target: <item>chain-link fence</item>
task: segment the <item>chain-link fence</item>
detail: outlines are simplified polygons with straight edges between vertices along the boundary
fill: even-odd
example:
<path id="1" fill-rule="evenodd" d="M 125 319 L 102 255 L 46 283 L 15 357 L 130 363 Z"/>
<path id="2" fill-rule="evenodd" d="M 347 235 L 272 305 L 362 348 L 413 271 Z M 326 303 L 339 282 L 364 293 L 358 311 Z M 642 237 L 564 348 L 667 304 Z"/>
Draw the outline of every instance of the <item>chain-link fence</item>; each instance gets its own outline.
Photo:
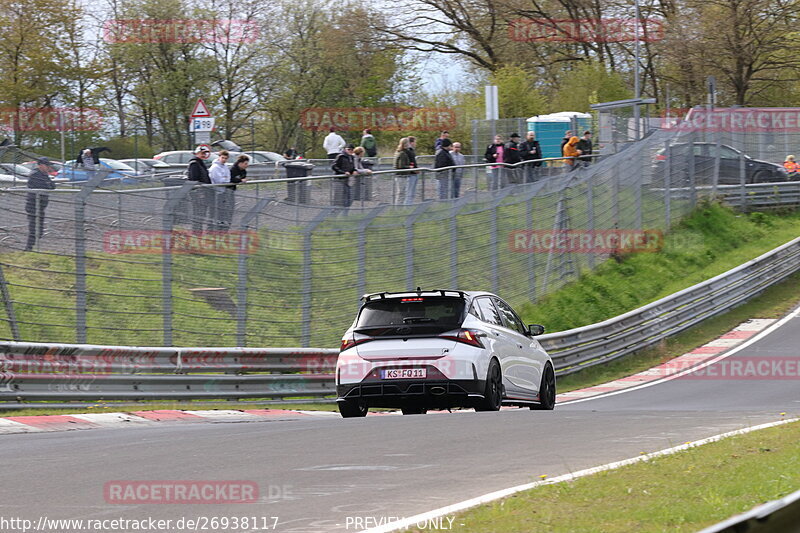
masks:
<path id="1" fill-rule="evenodd" d="M 0 282 L 3 304 L 0 314 L 0 338 L 44 342 L 83 342 L 122 345 L 231 346 L 334 346 L 353 318 L 362 293 L 417 288 L 453 288 L 494 291 L 515 305 L 537 300 L 609 258 L 662 231 L 688 213 L 701 195 L 712 194 L 717 186 L 787 178 L 779 170 L 745 155 L 774 153 L 761 134 L 711 134 L 674 130 L 658 132 L 607 158 L 560 168 L 487 169 L 487 165 L 465 166 L 455 195 L 455 175 L 420 167 L 415 175 L 387 171 L 350 179 L 315 176 L 305 179 L 270 179 L 238 185 L 236 190 L 177 181 L 181 186 L 160 188 L 158 180 L 135 183 L 109 182 L 107 173 L 99 172 L 92 179 L 47 191 L 15 187 L 0 189 Z M 795 133 L 787 143 L 796 145 L 800 137 Z"/>

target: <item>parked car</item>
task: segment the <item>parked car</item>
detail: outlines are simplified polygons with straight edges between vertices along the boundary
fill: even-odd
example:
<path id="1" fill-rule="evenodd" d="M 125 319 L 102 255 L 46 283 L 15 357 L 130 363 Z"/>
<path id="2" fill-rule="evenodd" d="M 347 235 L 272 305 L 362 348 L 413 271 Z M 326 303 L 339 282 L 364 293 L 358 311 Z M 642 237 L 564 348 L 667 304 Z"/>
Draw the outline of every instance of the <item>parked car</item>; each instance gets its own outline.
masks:
<path id="1" fill-rule="evenodd" d="M 170 165 L 155 159 L 144 159 L 140 158 L 138 159 L 122 159 L 118 161 L 127 165 L 134 169 L 139 175 L 149 175 L 150 177 L 154 177 L 160 174 L 168 172 L 171 170 Z"/>
<path id="2" fill-rule="evenodd" d="M 59 161 L 51 160 L 51 167 L 52 169 L 50 173 L 51 177 L 56 176 L 59 171 L 63 168 L 63 163 Z M 29 161 L 21 164 L 23 166 L 31 170 L 32 171 L 36 169 L 37 165 L 36 161 Z"/>
<path id="3" fill-rule="evenodd" d="M 335 374 L 338 407 L 343 417 L 365 416 L 370 407 L 400 408 L 404 414 L 421 414 L 432 408 L 471 407 L 484 411 L 495 411 L 505 404 L 547 410 L 554 409 L 556 385 L 553 361 L 534 337 L 544 332 L 542 325 L 526 326 L 510 306 L 496 295 L 486 292 L 469 292 L 454 290 L 418 291 L 413 292 L 368 294 L 362 297 L 363 303 L 352 325 L 343 336 Z"/>
<path id="4" fill-rule="evenodd" d="M 129 184 L 136 184 L 149 176 L 137 173 L 133 168 L 126 164 L 112 159 L 100 158 L 100 169 L 107 173 L 105 180 L 121 180 L 122 183 Z M 66 178 L 70 181 L 86 181 L 88 178 L 88 172 L 81 166 L 76 166 L 75 161 L 71 160 L 64 164 L 63 168 L 56 175 L 57 178 Z"/>
<path id="5" fill-rule="evenodd" d="M 185 169 L 188 165 L 189 161 L 196 155 L 192 151 L 188 150 L 184 150 L 182 151 L 172 151 L 162 152 L 153 156 L 153 159 L 163 163 L 172 169 Z M 241 153 L 231 151 L 230 154 L 228 165 L 232 165 Z M 206 161 L 206 165 L 209 166 L 218 156 L 218 152 L 212 152 L 210 156 Z"/>
<path id="6" fill-rule="evenodd" d="M 745 182 L 750 183 L 761 183 L 788 180 L 788 173 L 782 165 L 756 159 L 730 146 L 722 144 L 720 148 L 719 169 L 719 184 L 740 184 L 740 162 L 743 156 L 745 167 Z M 659 179 L 664 176 L 666 161 L 670 158 L 675 162 L 670 164 L 670 182 L 673 187 L 687 186 L 688 182 L 688 165 L 690 144 L 686 143 L 677 143 L 670 146 L 668 152 L 663 148 L 656 152 L 653 159 L 654 178 Z M 696 142 L 690 146 L 693 152 L 695 183 L 699 185 L 709 184 L 713 179 L 715 170 L 716 152 L 716 143 Z"/>
<path id="7" fill-rule="evenodd" d="M 27 182 L 28 176 L 34 171 L 24 165 L 12 163 L 0 163 L 0 185 L 5 187 L 10 186 L 25 185 Z"/>

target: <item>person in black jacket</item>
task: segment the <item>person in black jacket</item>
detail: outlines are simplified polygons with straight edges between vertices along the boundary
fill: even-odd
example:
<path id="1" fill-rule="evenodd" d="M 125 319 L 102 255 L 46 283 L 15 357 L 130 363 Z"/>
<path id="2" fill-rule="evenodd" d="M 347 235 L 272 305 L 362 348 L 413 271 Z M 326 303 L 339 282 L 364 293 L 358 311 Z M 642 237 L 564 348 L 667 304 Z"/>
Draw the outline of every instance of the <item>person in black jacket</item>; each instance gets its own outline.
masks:
<path id="1" fill-rule="evenodd" d="M 581 156 L 579 160 L 583 166 L 589 166 L 592 159 L 591 155 L 593 150 L 592 135 L 591 131 L 587 130 L 579 141 L 577 147 L 581 152 Z"/>
<path id="2" fill-rule="evenodd" d="M 540 143 L 535 138 L 535 132 L 529 130 L 526 135 L 526 140 L 520 144 L 520 154 L 523 161 L 534 161 L 531 163 L 527 163 L 525 167 L 526 183 L 535 182 L 538 176 L 539 168 L 542 164 L 542 153 Z"/>
<path id="3" fill-rule="evenodd" d="M 343 207 L 350 207 L 352 200 L 352 195 L 350 183 L 350 178 L 356 174 L 354 155 L 354 145 L 348 143 L 344 150 L 337 156 L 332 165 L 333 172 L 344 177 L 334 179 L 334 183 L 335 191 L 333 200 L 335 205 Z"/>
<path id="4" fill-rule="evenodd" d="M 236 190 L 236 184 L 241 183 L 246 183 L 247 179 L 247 167 L 249 166 L 250 158 L 248 155 L 241 154 L 231 168 L 230 173 L 230 184 L 235 184 L 227 187 L 233 190 Z"/>
<path id="5" fill-rule="evenodd" d="M 510 165 L 514 165 L 522 161 L 519 145 L 520 136 L 516 133 L 512 133 L 509 137 L 509 142 L 505 144 L 504 153 L 504 162 Z M 514 184 L 521 183 L 520 174 L 521 176 L 521 169 L 516 166 L 507 166 L 505 170 L 507 177 L 509 183 Z"/>
<path id="6" fill-rule="evenodd" d="M 45 210 L 49 202 L 49 195 L 45 193 L 37 193 L 31 192 L 27 194 L 25 209 L 27 214 L 29 227 L 27 243 L 25 250 L 30 252 L 43 234 L 45 214 Z M 49 159 L 45 157 L 41 157 L 37 159 L 37 168 L 29 176 L 27 182 L 27 187 L 31 189 L 42 190 L 50 190 L 55 189 L 55 184 L 48 174 L 53 170 L 53 166 Z"/>
<path id="7" fill-rule="evenodd" d="M 452 140 L 445 138 L 441 141 L 439 150 L 435 153 L 434 169 L 446 168 L 456 166 L 450 153 L 452 149 Z M 436 173 L 436 178 L 438 183 L 439 199 L 447 199 L 451 197 L 453 174 L 453 168 L 445 171 L 440 171 Z"/>
<path id="8" fill-rule="evenodd" d="M 196 232 L 203 232 L 203 222 L 206 221 L 208 230 L 212 226 L 215 215 L 215 200 L 214 196 L 215 192 L 209 187 L 198 187 L 191 191 L 192 215 L 192 230 Z M 211 182 L 205 162 L 210 156 L 210 150 L 204 146 L 197 146 L 194 152 L 195 156 L 190 161 L 188 167 L 188 180 L 196 182 L 199 184 L 210 184 Z"/>

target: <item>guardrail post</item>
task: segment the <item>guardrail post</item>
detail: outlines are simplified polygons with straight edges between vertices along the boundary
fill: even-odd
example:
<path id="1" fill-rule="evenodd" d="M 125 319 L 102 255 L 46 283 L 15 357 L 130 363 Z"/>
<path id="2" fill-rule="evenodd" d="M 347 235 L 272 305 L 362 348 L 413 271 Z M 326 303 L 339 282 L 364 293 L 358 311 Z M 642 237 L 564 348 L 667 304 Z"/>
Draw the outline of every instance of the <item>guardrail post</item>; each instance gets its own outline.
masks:
<path id="1" fill-rule="evenodd" d="M 173 329 L 172 316 L 173 312 L 172 299 L 172 284 L 173 280 L 172 269 L 172 234 L 174 226 L 175 212 L 179 203 L 187 198 L 197 182 L 187 181 L 178 189 L 167 190 L 167 199 L 165 203 L 162 221 L 162 226 L 166 245 L 162 251 L 162 306 L 163 346 L 173 346 Z M 191 221 L 194 214 L 193 212 L 189 220 Z"/>
<path id="2" fill-rule="evenodd" d="M 302 330 L 301 347 L 309 347 L 311 339 L 311 320 L 313 300 L 312 257 L 311 258 L 312 233 L 328 216 L 332 212 L 338 210 L 338 208 L 333 207 L 321 208 L 320 212 L 305 228 L 303 234 L 302 296 Z"/>
<path id="3" fill-rule="evenodd" d="M 248 287 L 247 278 L 248 272 L 247 263 L 248 255 L 246 252 L 249 237 L 246 232 L 252 227 L 258 232 L 258 216 L 266 207 L 271 202 L 276 199 L 273 197 L 265 197 L 259 199 L 253 207 L 241 218 L 240 225 L 241 230 L 244 234 L 242 243 L 243 249 L 240 250 L 238 258 L 237 303 L 237 345 L 240 347 L 247 347 L 247 333 L 246 329 L 247 319 L 247 301 Z"/>
<path id="4" fill-rule="evenodd" d="M 76 299 L 75 303 L 76 315 L 76 342 L 82 344 L 87 342 L 87 333 L 86 312 L 87 300 L 86 295 L 87 291 L 86 284 L 86 245 L 85 222 L 85 207 L 88 197 L 107 176 L 108 172 L 98 171 L 86 183 L 82 185 L 79 192 L 75 195 L 75 253 Z"/>
<path id="5" fill-rule="evenodd" d="M 2 296 L 13 340 L 16 342 L 20 342 L 20 335 L 13 305 L 4 275 L 2 266 L 0 263 L 0 293 Z"/>

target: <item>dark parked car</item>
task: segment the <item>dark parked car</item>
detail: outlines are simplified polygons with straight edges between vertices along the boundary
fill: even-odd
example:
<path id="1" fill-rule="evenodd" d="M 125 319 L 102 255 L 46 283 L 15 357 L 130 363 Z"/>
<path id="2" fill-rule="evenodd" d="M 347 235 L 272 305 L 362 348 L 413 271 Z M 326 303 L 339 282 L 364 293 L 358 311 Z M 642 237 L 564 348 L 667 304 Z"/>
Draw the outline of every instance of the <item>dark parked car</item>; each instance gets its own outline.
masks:
<path id="1" fill-rule="evenodd" d="M 745 179 L 746 183 L 759 183 L 781 181 L 787 181 L 788 174 L 782 165 L 756 159 L 730 146 L 722 144 L 720 148 L 719 169 L 719 184 L 740 184 L 740 168 L 742 157 L 744 161 Z M 688 152 L 691 146 L 687 143 L 677 143 L 669 147 L 669 153 L 664 148 L 655 153 L 653 164 L 654 176 L 657 180 L 663 178 L 667 161 L 670 160 L 670 182 L 672 186 L 684 186 L 688 183 L 689 161 Z M 711 183 L 714 176 L 717 148 L 716 143 L 696 142 L 691 145 L 694 158 L 694 172 L 696 185 L 706 185 Z"/>

